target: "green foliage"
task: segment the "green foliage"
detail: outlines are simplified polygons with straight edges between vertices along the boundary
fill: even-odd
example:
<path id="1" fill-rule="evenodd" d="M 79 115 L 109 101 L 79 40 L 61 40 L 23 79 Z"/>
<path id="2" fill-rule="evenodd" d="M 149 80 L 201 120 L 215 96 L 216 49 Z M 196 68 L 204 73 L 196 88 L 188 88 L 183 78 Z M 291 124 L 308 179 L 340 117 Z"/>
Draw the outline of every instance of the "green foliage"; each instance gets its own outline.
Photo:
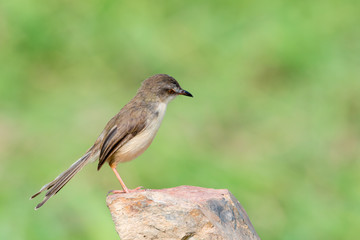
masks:
<path id="1" fill-rule="evenodd" d="M 0 239 L 117 239 L 116 233 L 105 203 L 105 196 L 108 190 L 121 188 L 110 169 L 105 167 L 97 173 L 95 164 L 86 167 L 57 195 L 38 211 L 32 210 L 40 199 L 26 200 L 44 184 L 54 178 L 85 152 L 101 131 L 107 121 L 134 95 L 142 80 L 156 73 L 167 73 L 176 78 L 184 88 L 194 94 L 194 99 L 179 97 L 170 104 L 162 126 L 151 147 L 141 157 L 130 163 L 119 165 L 118 170 L 129 187 L 164 188 L 182 185 L 193 185 L 216 188 L 228 188 L 242 203 L 259 235 L 265 239 L 355 239 L 359 236 L 360 214 L 360 160 L 360 67 L 359 1 L 353 1 L 131 1 L 48 1 L 17 0 L 0 2 Z"/>

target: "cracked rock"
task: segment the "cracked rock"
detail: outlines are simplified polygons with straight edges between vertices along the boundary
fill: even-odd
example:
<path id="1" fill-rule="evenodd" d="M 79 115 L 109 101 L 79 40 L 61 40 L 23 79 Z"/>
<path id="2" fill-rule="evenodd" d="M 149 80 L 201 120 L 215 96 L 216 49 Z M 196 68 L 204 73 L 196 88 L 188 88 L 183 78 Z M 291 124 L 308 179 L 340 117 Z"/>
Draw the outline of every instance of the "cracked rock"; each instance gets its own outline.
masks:
<path id="1" fill-rule="evenodd" d="M 107 204 L 110 210 L 117 232 L 122 240 L 147 239 L 179 239 L 184 240 L 217 239 L 226 239 L 247 240 L 260 239 L 252 225 L 245 211 L 236 198 L 227 189 L 211 189 L 189 186 L 180 186 L 174 188 L 154 190 L 140 190 L 135 192 L 110 195 L 107 198 Z"/>

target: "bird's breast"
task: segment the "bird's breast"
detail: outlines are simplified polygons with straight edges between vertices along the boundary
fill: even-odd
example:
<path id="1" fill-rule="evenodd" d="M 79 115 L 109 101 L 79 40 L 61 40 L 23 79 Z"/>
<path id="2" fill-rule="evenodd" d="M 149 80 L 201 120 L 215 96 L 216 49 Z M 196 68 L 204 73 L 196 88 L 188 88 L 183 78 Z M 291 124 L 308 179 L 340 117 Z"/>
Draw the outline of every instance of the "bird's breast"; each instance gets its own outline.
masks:
<path id="1" fill-rule="evenodd" d="M 160 103 L 159 105 L 153 108 L 153 113 L 149 114 L 149 118 L 147 119 L 146 126 L 143 131 L 140 132 L 125 144 L 115 153 L 114 152 L 113 160 L 116 164 L 120 162 L 124 162 L 132 160 L 140 155 L 149 147 L 155 136 L 161 124 L 163 118 L 166 111 L 166 103 Z"/>

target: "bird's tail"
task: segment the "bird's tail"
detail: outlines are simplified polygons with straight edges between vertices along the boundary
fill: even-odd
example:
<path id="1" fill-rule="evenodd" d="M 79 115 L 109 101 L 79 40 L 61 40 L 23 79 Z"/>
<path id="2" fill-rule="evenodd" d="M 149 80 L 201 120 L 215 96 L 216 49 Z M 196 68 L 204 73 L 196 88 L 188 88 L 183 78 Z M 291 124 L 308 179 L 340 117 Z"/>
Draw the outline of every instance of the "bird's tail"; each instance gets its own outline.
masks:
<path id="1" fill-rule="evenodd" d="M 69 182 L 72 177 L 84 167 L 87 163 L 92 162 L 96 156 L 93 156 L 96 154 L 92 154 L 92 151 L 88 151 L 87 153 L 74 163 L 68 169 L 62 173 L 52 181 L 49 183 L 43 186 L 37 193 L 33 195 L 30 199 L 34 198 L 44 191 L 47 191 L 44 198 L 35 208 L 36 211 L 39 208 L 53 196 L 63 188 L 65 184 Z"/>

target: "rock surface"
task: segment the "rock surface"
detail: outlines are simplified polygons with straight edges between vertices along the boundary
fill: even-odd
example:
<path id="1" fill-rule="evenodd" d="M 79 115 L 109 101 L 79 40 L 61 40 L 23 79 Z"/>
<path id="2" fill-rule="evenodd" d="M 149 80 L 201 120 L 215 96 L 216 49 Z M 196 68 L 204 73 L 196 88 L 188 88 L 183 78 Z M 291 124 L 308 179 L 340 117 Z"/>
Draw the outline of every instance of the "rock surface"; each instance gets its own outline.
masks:
<path id="1" fill-rule="evenodd" d="M 245 240 L 260 239 L 253 227 L 245 211 L 236 198 L 227 189 L 211 189 L 189 186 L 180 186 L 174 188 L 155 190 L 141 190 L 131 193 L 115 194 L 107 196 L 107 204 L 110 210 L 117 232 L 122 240 L 147 239 L 179 239 L 183 240 L 208 239 L 228 239 Z"/>

